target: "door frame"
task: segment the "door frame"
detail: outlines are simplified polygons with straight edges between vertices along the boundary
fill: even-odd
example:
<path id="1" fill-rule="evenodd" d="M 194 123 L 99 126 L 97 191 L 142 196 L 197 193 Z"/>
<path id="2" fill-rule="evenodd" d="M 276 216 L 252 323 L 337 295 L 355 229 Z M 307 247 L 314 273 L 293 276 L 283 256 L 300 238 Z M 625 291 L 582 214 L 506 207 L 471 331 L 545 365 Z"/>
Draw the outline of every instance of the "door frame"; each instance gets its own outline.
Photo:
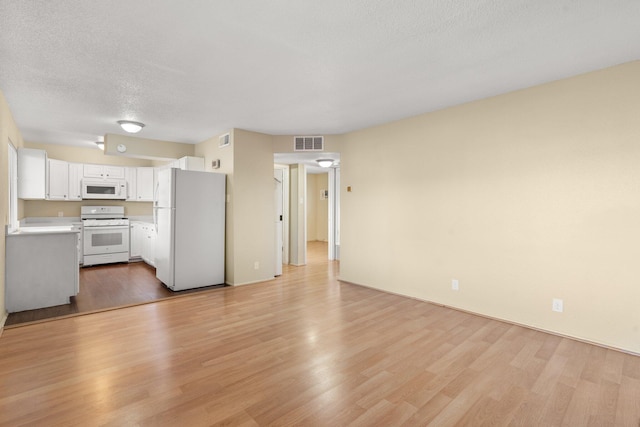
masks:
<path id="1" fill-rule="evenodd" d="M 283 251 L 282 260 L 283 264 L 289 264 L 289 211 L 290 207 L 289 196 L 289 165 L 274 164 L 274 170 L 282 170 L 282 180 L 283 202 L 283 219 L 282 223 L 283 233 Z"/>
<path id="2" fill-rule="evenodd" d="M 340 167 L 333 167 L 328 173 L 328 185 L 329 189 L 328 196 L 328 210 L 329 208 L 328 223 L 329 228 L 328 233 L 328 260 L 339 260 L 340 238 Z"/>

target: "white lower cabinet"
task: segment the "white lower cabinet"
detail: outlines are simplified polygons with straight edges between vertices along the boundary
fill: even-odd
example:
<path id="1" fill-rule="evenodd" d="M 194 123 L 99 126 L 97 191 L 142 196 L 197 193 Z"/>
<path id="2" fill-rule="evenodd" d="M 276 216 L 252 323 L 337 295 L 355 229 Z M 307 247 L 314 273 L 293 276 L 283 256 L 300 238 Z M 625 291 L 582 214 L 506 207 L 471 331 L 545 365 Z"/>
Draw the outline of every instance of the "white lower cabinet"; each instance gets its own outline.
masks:
<path id="1" fill-rule="evenodd" d="M 155 226 L 150 223 L 141 223 L 140 222 L 131 224 L 130 245 L 130 259 L 140 258 L 149 265 L 155 266 L 155 249 L 156 237 Z"/>
<path id="2" fill-rule="evenodd" d="M 130 259 L 137 259 L 142 257 L 142 251 L 143 237 L 144 235 L 142 229 L 143 226 L 142 223 L 131 223 L 130 226 Z"/>
<path id="3" fill-rule="evenodd" d="M 72 229 L 78 232 L 77 239 L 77 243 L 78 263 L 82 265 L 84 261 L 83 256 L 84 251 L 83 250 L 83 226 L 82 222 L 76 222 L 72 223 L 73 228 Z M 79 293 L 79 289 L 78 287 L 78 291 Z"/>
<path id="4" fill-rule="evenodd" d="M 5 300 L 6 310 L 10 313 L 67 304 L 71 303 L 69 297 L 77 295 L 79 287 L 79 272 L 77 256 L 77 232 L 67 232 L 65 233 L 38 233 L 10 234 L 6 236 L 6 249 Z"/>
<path id="5" fill-rule="evenodd" d="M 156 237 L 155 226 L 149 223 L 145 228 L 142 250 L 142 257 L 145 262 L 150 265 L 155 267 L 155 247 Z"/>

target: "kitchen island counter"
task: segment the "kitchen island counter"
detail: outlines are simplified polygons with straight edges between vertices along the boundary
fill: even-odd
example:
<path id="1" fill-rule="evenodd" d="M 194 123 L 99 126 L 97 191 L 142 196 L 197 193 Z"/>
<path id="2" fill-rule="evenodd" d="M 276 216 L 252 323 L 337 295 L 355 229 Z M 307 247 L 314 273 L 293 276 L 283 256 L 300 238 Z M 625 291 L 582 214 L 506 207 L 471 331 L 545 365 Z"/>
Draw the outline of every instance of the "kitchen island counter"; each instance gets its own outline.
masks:
<path id="1" fill-rule="evenodd" d="M 78 231 L 71 229 L 71 226 L 49 226 L 45 227 L 24 227 L 6 235 L 6 308 L 9 313 L 59 305 L 68 304 L 71 296 L 75 296 L 79 292 L 78 241 Z"/>

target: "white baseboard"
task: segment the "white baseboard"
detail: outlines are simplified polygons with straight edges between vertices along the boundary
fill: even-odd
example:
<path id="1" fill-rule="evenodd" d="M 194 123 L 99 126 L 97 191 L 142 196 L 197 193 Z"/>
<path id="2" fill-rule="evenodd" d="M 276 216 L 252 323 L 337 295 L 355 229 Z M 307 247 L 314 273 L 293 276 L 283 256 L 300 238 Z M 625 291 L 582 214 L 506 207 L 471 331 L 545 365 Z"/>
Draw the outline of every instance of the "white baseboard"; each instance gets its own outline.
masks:
<path id="1" fill-rule="evenodd" d="M 1 320 L 0 321 L 0 336 L 2 336 L 2 335 L 6 321 L 8 318 L 8 312 L 5 311 L 5 312 Z"/>

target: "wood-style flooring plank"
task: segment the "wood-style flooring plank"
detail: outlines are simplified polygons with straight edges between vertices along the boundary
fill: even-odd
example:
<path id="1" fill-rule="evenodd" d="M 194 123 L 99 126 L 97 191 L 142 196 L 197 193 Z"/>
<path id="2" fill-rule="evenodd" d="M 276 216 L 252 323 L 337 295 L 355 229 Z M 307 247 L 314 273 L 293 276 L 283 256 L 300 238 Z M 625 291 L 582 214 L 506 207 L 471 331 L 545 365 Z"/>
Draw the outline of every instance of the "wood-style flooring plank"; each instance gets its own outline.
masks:
<path id="1" fill-rule="evenodd" d="M 326 244 L 312 243 L 307 267 L 285 267 L 283 276 L 265 283 L 217 289 L 141 305 L 5 329 L 0 341 L 0 426 L 40 425 L 171 426 L 262 426 L 271 425 L 348 426 L 416 426 L 493 425 L 638 426 L 640 421 L 640 357 L 418 301 L 336 281 L 340 264 L 326 261 Z M 98 269 L 89 272 L 96 284 L 105 281 Z M 125 284 L 124 276 L 115 279 L 116 287 Z"/>
<path id="2" fill-rule="evenodd" d="M 155 276 L 155 269 L 141 261 L 131 263 L 120 263 L 80 268 L 79 278 L 80 288 L 78 295 L 72 297 L 69 304 L 19 312 L 10 313 L 5 324 L 9 327 L 26 323 L 86 313 L 132 305 L 152 302 L 198 292 L 202 292 L 223 287 L 217 285 L 209 287 L 174 292 L 165 287 Z"/>

